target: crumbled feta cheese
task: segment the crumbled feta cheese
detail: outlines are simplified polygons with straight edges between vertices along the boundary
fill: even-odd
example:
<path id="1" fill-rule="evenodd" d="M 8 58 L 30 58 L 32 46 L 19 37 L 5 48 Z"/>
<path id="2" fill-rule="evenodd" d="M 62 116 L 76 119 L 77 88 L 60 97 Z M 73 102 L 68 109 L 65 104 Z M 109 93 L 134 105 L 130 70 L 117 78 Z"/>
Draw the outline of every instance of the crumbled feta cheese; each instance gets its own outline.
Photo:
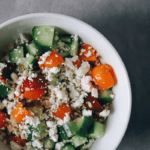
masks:
<path id="1" fill-rule="evenodd" d="M 90 66 L 89 62 L 83 62 L 80 67 L 76 72 L 77 77 L 78 76 L 82 76 L 86 75 L 89 70 L 90 70 Z"/>
<path id="2" fill-rule="evenodd" d="M 57 142 L 55 146 L 55 150 L 61 150 L 61 149 L 64 145 L 64 143 L 62 142 Z"/>
<path id="3" fill-rule="evenodd" d="M 70 117 L 68 113 L 66 113 L 66 115 L 63 120 L 64 120 L 64 124 L 68 122 L 69 120 L 70 122 Z"/>
<path id="4" fill-rule="evenodd" d="M 59 141 L 58 140 L 58 136 L 59 135 L 55 134 L 51 136 L 51 139 L 55 142 Z"/>
<path id="5" fill-rule="evenodd" d="M 2 72 L 3 68 L 7 67 L 7 65 L 3 63 L 0 63 L 0 75 L 2 75 Z"/>
<path id="6" fill-rule="evenodd" d="M 46 123 L 49 128 L 54 127 L 57 125 L 56 122 L 52 121 L 47 121 Z"/>
<path id="7" fill-rule="evenodd" d="M 18 79 L 18 77 L 16 73 L 12 73 L 11 75 L 12 81 L 13 79 L 15 83 Z"/>
<path id="8" fill-rule="evenodd" d="M 41 60 L 39 61 L 38 62 L 39 65 L 45 64 L 43 63 L 45 62 L 47 57 L 50 56 L 51 51 L 49 51 L 45 53 L 41 56 L 40 57 Z"/>
<path id="9" fill-rule="evenodd" d="M 80 51 L 80 55 L 81 55 L 87 50 L 85 49 L 81 49 Z"/>
<path id="10" fill-rule="evenodd" d="M 57 74 L 60 70 L 58 67 L 54 67 L 50 69 L 51 73 Z"/>
<path id="11" fill-rule="evenodd" d="M 72 63 L 73 62 L 77 61 L 78 57 L 78 55 L 74 55 L 71 59 Z"/>
<path id="12" fill-rule="evenodd" d="M 101 116 L 105 118 L 109 116 L 110 112 L 110 110 L 108 110 L 104 109 L 103 111 L 99 113 L 99 116 Z"/>
<path id="13" fill-rule="evenodd" d="M 42 142 L 38 140 L 34 140 L 32 143 L 33 148 L 34 147 L 41 148 L 43 147 L 43 142 Z"/>
<path id="14" fill-rule="evenodd" d="M 16 102 L 9 102 L 7 106 L 6 105 L 7 109 L 7 112 L 10 116 L 11 114 L 11 113 L 13 110 L 16 104 L 14 103 Z"/>
<path id="15" fill-rule="evenodd" d="M 114 94 L 110 94 L 110 96 L 113 100 L 115 96 Z"/>
<path id="16" fill-rule="evenodd" d="M 81 80 L 82 89 L 86 91 L 87 92 L 91 92 L 92 84 L 91 83 L 92 79 L 91 76 L 83 76 L 83 78 Z"/>
<path id="17" fill-rule="evenodd" d="M 87 57 L 90 57 L 91 55 L 91 51 L 88 51 L 88 53 L 84 55 Z"/>
<path id="18" fill-rule="evenodd" d="M 98 98 L 98 90 L 96 88 L 92 88 L 91 95 L 92 96 L 96 98 Z"/>
<path id="19" fill-rule="evenodd" d="M 88 110 L 84 109 L 82 112 L 82 115 L 85 116 L 92 116 L 92 110 Z"/>
<path id="20" fill-rule="evenodd" d="M 67 67 L 73 70 L 77 70 L 76 69 L 72 62 L 70 58 L 65 58 L 65 63 Z"/>

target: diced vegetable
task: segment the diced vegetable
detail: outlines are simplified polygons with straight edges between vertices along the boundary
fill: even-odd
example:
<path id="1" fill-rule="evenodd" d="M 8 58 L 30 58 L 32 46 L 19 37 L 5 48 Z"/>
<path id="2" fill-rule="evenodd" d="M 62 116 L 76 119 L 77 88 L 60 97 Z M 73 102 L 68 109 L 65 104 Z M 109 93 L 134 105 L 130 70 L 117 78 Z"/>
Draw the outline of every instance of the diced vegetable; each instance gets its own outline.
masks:
<path id="1" fill-rule="evenodd" d="M 38 61 L 35 57 L 30 54 L 29 53 L 29 57 L 26 57 L 24 63 L 24 65 L 30 69 L 34 68 L 34 66 L 37 66 L 37 63 Z M 32 66 L 32 67 L 30 66 L 31 64 Z"/>
<path id="2" fill-rule="evenodd" d="M 0 74 L 0 81 L 4 84 L 6 84 L 6 79 L 4 79 Z"/>
<path id="3" fill-rule="evenodd" d="M 62 119 L 66 116 L 66 112 L 68 115 L 71 115 L 72 111 L 71 107 L 66 105 L 64 102 L 62 105 L 58 107 L 57 111 L 53 113 L 55 116 L 61 119 Z"/>
<path id="4" fill-rule="evenodd" d="M 27 108 L 33 112 L 35 116 L 40 117 L 42 115 L 43 111 L 43 106 L 37 105 L 35 106 L 29 107 Z"/>
<path id="5" fill-rule="evenodd" d="M 21 137 L 19 136 L 11 135 L 13 136 L 9 136 L 7 139 L 7 141 L 10 141 L 8 142 L 13 141 L 14 141 L 19 144 L 23 146 L 25 146 L 25 145 L 27 141 L 25 139 L 21 139 Z"/>
<path id="6" fill-rule="evenodd" d="M 43 121 L 39 124 L 38 124 L 37 128 L 31 127 L 29 127 L 30 132 L 31 130 L 31 135 L 30 133 L 27 140 L 30 141 L 34 140 L 35 139 L 40 139 L 45 138 L 48 134 L 47 130 L 45 129 L 47 129 L 46 125 L 44 121 Z M 38 134 L 35 134 L 36 133 Z M 36 136 L 37 135 L 39 136 Z"/>
<path id="7" fill-rule="evenodd" d="M 53 80 L 51 81 L 50 82 L 51 85 L 56 86 L 60 83 L 61 83 L 65 80 L 61 79 L 61 76 L 57 74 L 54 74 L 53 76 Z"/>
<path id="8" fill-rule="evenodd" d="M 64 36 L 60 37 L 60 40 L 66 43 L 71 43 L 72 42 L 71 35 L 62 35 Z"/>
<path id="9" fill-rule="evenodd" d="M 36 47 L 34 42 L 32 42 L 32 43 L 26 46 L 26 49 L 28 53 L 34 56 L 41 55 L 42 53 L 42 51 L 38 49 L 36 48 L 38 47 Z"/>
<path id="10" fill-rule="evenodd" d="M 98 99 L 101 104 L 105 104 L 111 102 L 113 99 L 114 93 L 113 95 L 112 89 L 108 89 L 104 91 L 99 91 L 99 99 Z"/>
<path id="11" fill-rule="evenodd" d="M 23 107 L 22 107 L 21 103 L 18 103 L 16 107 L 12 112 L 12 117 L 13 115 L 14 120 L 20 123 L 20 122 L 24 122 L 25 120 L 23 119 L 27 116 L 32 116 L 33 118 L 33 116 L 30 112 L 30 111 Z"/>
<path id="12" fill-rule="evenodd" d="M 14 63 L 18 62 L 19 58 L 23 58 L 24 56 L 24 49 L 22 45 L 18 46 L 11 50 L 9 54 L 9 60 L 12 62 L 10 63 Z"/>
<path id="13" fill-rule="evenodd" d="M 78 150 L 88 150 L 92 145 L 95 141 L 95 139 L 89 139 L 88 142 L 87 142 L 83 145 L 78 148 Z"/>
<path id="14" fill-rule="evenodd" d="M 112 76 L 114 80 L 115 84 L 117 84 L 117 79 L 113 68 L 111 68 L 113 67 L 107 64 L 105 64 L 108 68 L 110 73 L 111 73 Z"/>
<path id="15" fill-rule="evenodd" d="M 78 55 L 79 51 L 79 37 L 77 36 L 78 37 L 74 37 L 74 40 L 73 38 L 72 42 L 70 46 L 70 50 L 69 51 L 71 56 Z"/>
<path id="16" fill-rule="evenodd" d="M 2 100 L 7 97 L 9 90 L 9 88 L 5 85 L 0 84 L 0 99 Z"/>
<path id="17" fill-rule="evenodd" d="M 34 80 L 32 81 L 27 78 L 25 78 L 27 79 L 23 81 L 22 89 L 23 91 L 27 91 L 35 89 L 44 89 L 47 85 L 48 87 L 48 82 L 45 78 L 44 76 L 39 74 L 39 75 L 36 76 L 38 77 L 32 78 Z"/>
<path id="18" fill-rule="evenodd" d="M 61 52 L 59 53 L 63 58 L 71 56 L 69 55 L 71 54 L 67 51 L 65 52 Z"/>
<path id="19" fill-rule="evenodd" d="M 1 112 L 0 113 L 0 128 L 4 128 L 6 126 L 7 122 L 6 121 L 7 115 L 5 113 Z"/>
<path id="20" fill-rule="evenodd" d="M 106 65 L 102 64 L 100 65 L 99 65 L 93 68 L 92 72 L 91 70 L 91 75 L 93 79 L 93 80 L 101 89 L 105 90 L 111 88 L 113 86 L 114 86 L 115 83 L 113 78 L 110 72 L 109 71 L 108 67 Z"/>
<path id="21" fill-rule="evenodd" d="M 47 57 L 45 63 L 44 61 L 44 65 L 42 64 L 43 65 L 40 64 L 39 66 L 43 71 L 45 67 L 51 68 L 56 67 L 57 67 L 63 63 L 64 61 L 63 57 L 57 52 L 53 50 L 50 54 L 51 55 Z M 41 60 L 42 59 L 38 60 L 41 61 Z"/>
<path id="22" fill-rule="evenodd" d="M 33 39 L 36 46 L 40 51 L 42 51 L 43 54 L 44 52 L 52 49 L 53 44 L 53 40 L 55 31 L 55 27 L 53 26 L 48 25 L 45 25 L 41 26 L 35 26 L 32 31 L 33 35 Z"/>
<path id="23" fill-rule="evenodd" d="M 93 138 L 97 139 L 98 138 L 102 138 L 104 135 L 106 127 L 106 125 L 98 122 L 94 122 L 94 123 L 89 135 L 88 136 L 89 138 Z"/>
<path id="24" fill-rule="evenodd" d="M 61 149 L 62 150 L 75 150 L 75 149 L 74 145 L 67 143 L 69 144 L 65 144 Z"/>
<path id="25" fill-rule="evenodd" d="M 51 137 L 46 137 L 44 140 L 44 148 L 49 149 L 53 149 L 55 146 L 55 142 L 54 141 L 49 138 Z"/>
<path id="26" fill-rule="evenodd" d="M 91 94 L 89 94 L 86 99 L 84 103 L 84 104 L 88 109 L 99 112 L 103 111 L 103 109 L 101 105 L 99 103 L 96 98 L 92 97 Z"/>
<path id="27" fill-rule="evenodd" d="M 24 92 L 23 97 L 27 99 L 34 100 L 36 100 L 42 98 L 45 94 L 45 90 L 44 89 L 40 89 L 36 88 L 38 89 L 30 90 L 28 92 L 28 90 Z"/>
<path id="28" fill-rule="evenodd" d="M 79 56 L 81 60 L 90 61 L 94 61 L 92 62 L 97 61 L 97 57 L 96 50 L 89 44 L 85 44 L 81 46 Z"/>
<path id="29" fill-rule="evenodd" d="M 86 137 L 78 136 L 80 135 L 76 135 L 71 138 L 72 143 L 75 147 L 75 148 L 80 146 L 87 142 L 88 141 Z"/>
<path id="30" fill-rule="evenodd" d="M 78 68 L 81 66 L 82 62 L 82 60 L 78 58 L 74 63 L 73 61 L 73 65 L 77 67 Z"/>

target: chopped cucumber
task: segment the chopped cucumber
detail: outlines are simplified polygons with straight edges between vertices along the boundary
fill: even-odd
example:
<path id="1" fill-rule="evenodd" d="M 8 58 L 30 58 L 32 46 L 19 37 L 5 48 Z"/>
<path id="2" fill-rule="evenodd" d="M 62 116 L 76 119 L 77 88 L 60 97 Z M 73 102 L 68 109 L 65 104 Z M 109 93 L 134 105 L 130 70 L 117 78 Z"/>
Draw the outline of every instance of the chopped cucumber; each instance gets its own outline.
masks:
<path id="1" fill-rule="evenodd" d="M 103 137 L 105 132 L 106 126 L 106 125 L 98 122 L 94 122 L 93 126 L 88 136 L 90 138 L 94 138 L 95 139 Z"/>
<path id="2" fill-rule="evenodd" d="M 72 137 L 71 140 L 72 144 L 76 147 L 75 148 L 80 146 L 87 142 L 88 141 L 86 137 L 78 136 L 80 135 L 76 135 Z"/>
<path id="3" fill-rule="evenodd" d="M 55 146 L 55 142 L 54 141 L 49 138 L 51 137 L 46 137 L 44 140 L 44 148 L 49 149 L 53 149 Z"/>
<path id="4" fill-rule="evenodd" d="M 7 97 L 8 91 L 9 93 L 9 88 L 6 86 L 1 84 L 0 87 L 0 100 L 2 100 Z"/>
<path id="5" fill-rule="evenodd" d="M 71 35 L 66 35 L 68 36 L 63 35 L 65 36 L 60 37 L 60 40 L 66 43 L 71 43 L 72 42 Z"/>
<path id="6" fill-rule="evenodd" d="M 22 45 L 18 46 L 12 49 L 9 54 L 9 60 L 12 62 L 10 63 L 14 63 L 18 62 L 19 58 L 23 58 L 24 56 L 24 49 Z"/>
<path id="7" fill-rule="evenodd" d="M 103 91 L 99 91 L 99 99 L 98 99 L 101 104 L 105 104 L 111 102 L 113 99 L 114 98 L 110 96 L 113 95 L 112 89 L 110 89 Z"/>
<path id="8" fill-rule="evenodd" d="M 71 56 L 78 55 L 79 51 L 79 37 L 77 36 L 78 37 L 74 38 L 70 46 L 70 50 L 69 51 Z M 74 36 L 75 36 L 75 35 L 74 34 Z"/>
<path id="9" fill-rule="evenodd" d="M 38 47 L 36 47 L 34 42 L 26 46 L 26 49 L 28 53 L 34 56 L 41 55 L 42 53 L 43 52 L 39 49 L 36 48 Z"/>
<path id="10" fill-rule="evenodd" d="M 75 135 L 76 134 L 80 135 L 81 136 L 87 136 L 89 132 L 90 128 L 92 125 L 94 121 L 92 120 L 94 119 L 85 116 L 84 117 L 78 118 L 76 120 L 69 122 L 67 122 L 67 123 L 63 125 L 58 128 L 59 130 L 59 134 L 62 141 L 65 140 L 66 140 L 71 137 Z"/>
<path id="11" fill-rule="evenodd" d="M 40 118 L 41 114 L 42 116 L 43 111 L 43 107 L 38 105 L 36 106 L 28 107 L 28 109 L 32 111 L 34 114 L 36 116 Z"/>
<path id="12" fill-rule="evenodd" d="M 83 145 L 78 148 L 78 150 L 86 150 L 90 148 L 93 144 L 95 141 L 95 139 L 89 139 L 88 142 L 87 142 Z"/>
<path id="13" fill-rule="evenodd" d="M 31 146 L 30 150 L 43 150 L 43 148 L 39 148 Z"/>
<path id="14" fill-rule="evenodd" d="M 41 26 L 35 26 L 32 31 L 33 35 L 33 39 L 36 46 L 36 47 L 44 53 L 44 52 L 52 49 L 54 36 L 55 30 L 55 26 L 45 25 Z"/>
<path id="15" fill-rule="evenodd" d="M 92 118 L 84 116 L 85 117 L 77 118 L 76 121 L 76 126 L 77 134 L 81 136 L 87 136 L 89 132 L 90 128 L 92 125 L 94 121 Z"/>
<path id="16" fill-rule="evenodd" d="M 75 149 L 74 145 L 67 143 L 69 144 L 65 144 L 61 149 L 62 150 L 75 150 Z"/>
<path id="17" fill-rule="evenodd" d="M 27 66 L 30 70 L 31 69 L 33 68 L 37 65 L 38 61 L 35 57 L 30 54 L 29 55 L 29 56 L 25 58 L 24 64 L 26 68 Z M 31 66 L 32 64 L 32 68 Z"/>
<path id="18" fill-rule="evenodd" d="M 61 52 L 59 53 L 63 58 L 71 56 L 69 55 L 71 54 L 67 51 L 65 52 Z"/>

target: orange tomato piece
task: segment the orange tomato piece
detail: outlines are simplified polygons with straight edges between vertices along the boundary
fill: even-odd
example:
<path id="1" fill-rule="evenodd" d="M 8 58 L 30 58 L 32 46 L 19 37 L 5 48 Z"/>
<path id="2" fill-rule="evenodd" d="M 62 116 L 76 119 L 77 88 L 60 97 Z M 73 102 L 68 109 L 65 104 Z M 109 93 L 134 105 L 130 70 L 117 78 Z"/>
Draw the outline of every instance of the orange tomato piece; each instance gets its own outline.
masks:
<path id="1" fill-rule="evenodd" d="M 78 68 L 81 66 L 82 62 L 82 60 L 78 58 L 74 63 L 73 61 L 73 65 L 77 67 Z"/>
<path id="2" fill-rule="evenodd" d="M 117 84 L 117 79 L 113 68 L 111 68 L 113 67 L 107 64 L 105 64 L 108 68 L 110 73 L 111 73 L 112 76 L 114 80 L 115 84 Z"/>
<path id="3" fill-rule="evenodd" d="M 45 69 L 45 67 L 51 68 L 56 67 L 57 67 L 63 63 L 64 61 L 63 57 L 57 52 L 54 50 L 49 54 L 51 55 L 47 57 L 45 62 L 43 62 L 45 63 L 38 66 L 43 70 Z M 38 60 L 41 61 L 41 58 Z"/>
<path id="4" fill-rule="evenodd" d="M 7 139 L 7 141 L 10 141 L 8 142 L 12 141 L 16 142 L 21 145 L 24 146 L 25 146 L 26 142 L 26 140 L 25 139 L 21 139 L 20 135 L 19 137 L 18 137 L 14 135 L 13 136 L 9 136 Z"/>
<path id="5" fill-rule="evenodd" d="M 89 44 L 84 44 L 83 46 L 82 44 L 79 54 L 80 59 L 87 61 L 92 61 L 93 62 L 97 61 L 97 54 L 95 49 Z"/>
<path id="6" fill-rule="evenodd" d="M 61 119 L 63 119 L 66 115 L 67 112 L 70 116 L 72 114 L 72 110 L 70 106 L 67 106 L 64 102 L 62 105 L 58 107 L 57 111 L 53 113 L 54 115 L 55 116 Z"/>
<path id="7" fill-rule="evenodd" d="M 115 82 L 107 66 L 103 64 L 99 65 L 93 68 L 93 70 L 91 72 L 91 77 L 92 77 L 94 82 L 102 89 L 105 90 L 111 88 L 113 85 L 114 87 Z"/>
<path id="8" fill-rule="evenodd" d="M 37 89 L 39 88 L 32 90 L 28 90 L 24 92 L 23 97 L 27 99 L 34 100 L 36 100 L 42 98 L 45 94 L 45 90 L 43 89 Z"/>
<path id="9" fill-rule="evenodd" d="M 16 107 L 12 112 L 12 115 L 15 121 L 19 122 L 18 123 L 26 121 L 23 119 L 27 116 L 32 116 L 33 118 L 33 116 L 30 112 L 30 111 L 25 108 L 20 104 L 22 103 L 18 103 Z"/>

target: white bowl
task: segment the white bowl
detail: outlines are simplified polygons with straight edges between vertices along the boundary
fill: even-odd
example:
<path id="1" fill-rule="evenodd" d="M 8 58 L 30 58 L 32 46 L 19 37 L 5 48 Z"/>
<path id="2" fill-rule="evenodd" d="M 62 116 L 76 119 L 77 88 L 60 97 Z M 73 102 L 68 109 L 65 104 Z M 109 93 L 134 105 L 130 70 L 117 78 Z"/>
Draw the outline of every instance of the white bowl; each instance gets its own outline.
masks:
<path id="1" fill-rule="evenodd" d="M 10 42 L 18 38 L 20 33 L 32 33 L 32 27 L 39 25 L 54 25 L 59 27 L 73 34 L 78 34 L 82 38 L 84 42 L 92 45 L 99 53 L 102 56 L 103 62 L 107 63 L 113 66 L 115 72 L 117 77 L 118 83 L 113 89 L 116 96 L 113 102 L 114 108 L 114 112 L 110 116 L 107 123 L 106 133 L 105 133 L 104 137 L 96 141 L 90 150 L 112 150 L 116 149 L 122 139 L 127 128 L 130 116 L 131 108 L 131 91 L 129 79 L 124 65 L 120 57 L 117 52 L 107 39 L 99 32 L 89 25 L 81 21 L 71 17 L 58 14 L 46 13 L 39 13 L 37 14 L 31 14 L 18 17 L 10 20 L 0 25 L 0 49 L 6 45 Z M 0 146 L 0 150 L 6 150 L 5 146 L 1 141 Z"/>

